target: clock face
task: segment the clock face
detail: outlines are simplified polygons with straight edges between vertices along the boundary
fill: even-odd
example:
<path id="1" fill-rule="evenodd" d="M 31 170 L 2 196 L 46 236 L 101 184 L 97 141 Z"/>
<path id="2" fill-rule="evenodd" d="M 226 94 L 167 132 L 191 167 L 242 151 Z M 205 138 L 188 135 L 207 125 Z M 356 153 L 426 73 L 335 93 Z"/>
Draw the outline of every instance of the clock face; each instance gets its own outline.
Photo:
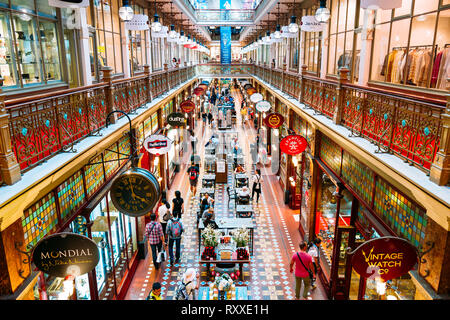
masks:
<path id="1" fill-rule="evenodd" d="M 135 217 L 145 215 L 153 208 L 159 198 L 160 194 L 159 185 L 156 178 L 147 170 L 139 168 L 133 168 L 124 173 L 113 182 L 110 192 L 112 201 L 115 207 L 122 213 Z"/>

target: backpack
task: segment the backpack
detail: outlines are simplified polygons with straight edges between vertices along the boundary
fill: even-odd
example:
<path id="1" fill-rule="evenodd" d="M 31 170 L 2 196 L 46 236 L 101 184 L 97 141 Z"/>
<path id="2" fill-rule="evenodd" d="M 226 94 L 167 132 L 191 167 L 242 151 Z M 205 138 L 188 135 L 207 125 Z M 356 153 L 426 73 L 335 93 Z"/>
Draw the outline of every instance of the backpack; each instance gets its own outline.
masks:
<path id="1" fill-rule="evenodd" d="M 172 238 L 176 239 L 181 237 L 182 231 L 181 225 L 179 221 L 180 220 L 172 220 L 172 224 L 171 226 L 170 233 L 172 236 Z"/>
<path id="2" fill-rule="evenodd" d="M 194 180 L 197 179 L 197 169 L 195 167 L 191 167 L 190 172 L 190 180 Z"/>
<path id="3" fill-rule="evenodd" d="M 168 221 L 170 220 L 170 212 L 171 211 L 167 210 L 163 217 L 163 220 L 167 222 Z"/>
<path id="4" fill-rule="evenodd" d="M 178 300 L 189 300 L 189 296 L 186 289 L 187 285 L 191 283 L 191 281 L 190 281 L 185 284 L 182 282 L 179 284 L 175 292 L 175 299 Z"/>

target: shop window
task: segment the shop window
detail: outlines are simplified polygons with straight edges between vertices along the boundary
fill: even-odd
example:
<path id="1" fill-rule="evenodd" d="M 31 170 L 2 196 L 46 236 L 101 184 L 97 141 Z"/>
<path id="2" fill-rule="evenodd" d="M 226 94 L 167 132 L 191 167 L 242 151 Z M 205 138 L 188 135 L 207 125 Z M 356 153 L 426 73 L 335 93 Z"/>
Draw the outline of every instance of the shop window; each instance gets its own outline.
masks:
<path id="1" fill-rule="evenodd" d="M 394 10 L 394 16 L 398 18 L 375 26 L 374 46 L 372 56 L 371 80 L 410 86 L 445 90 L 445 81 L 438 81 L 439 78 L 443 79 L 449 77 L 445 66 L 448 55 L 448 48 L 450 41 L 450 10 L 439 10 L 438 0 L 430 1 L 414 1 L 414 9 L 409 1 L 403 4 L 401 8 Z M 381 22 L 385 19 L 378 18 L 378 9 L 376 23 Z"/>
<path id="2" fill-rule="evenodd" d="M 41 19 L 39 23 L 40 27 L 40 36 L 42 47 L 44 65 L 46 76 L 46 81 L 57 80 L 61 80 L 61 65 L 59 59 L 60 55 L 58 45 L 56 28 L 56 24 L 53 22 L 42 20 Z"/>
<path id="3" fill-rule="evenodd" d="M 161 38 L 152 38 L 151 45 L 152 51 L 152 55 L 153 71 L 162 69 L 162 65 L 161 48 Z"/>
<path id="4" fill-rule="evenodd" d="M 298 62 L 299 58 L 298 41 L 297 37 L 295 38 L 289 38 L 290 58 L 289 65 L 291 70 L 296 71 L 300 70 L 299 69 L 299 64 Z"/>
<path id="5" fill-rule="evenodd" d="M 409 274 L 409 273 L 398 278 L 390 280 L 385 283 L 372 279 L 366 279 L 366 287 L 365 291 L 364 300 L 414 300 L 416 289 L 416 287 Z"/>
<path id="6" fill-rule="evenodd" d="M 16 61 L 14 52 L 12 39 L 11 39 L 9 30 L 11 30 L 10 26 L 9 13 L 0 12 L 0 71 L 1 75 L 4 80 L 3 86 L 8 87 L 18 86 L 18 75 L 16 65 Z"/>

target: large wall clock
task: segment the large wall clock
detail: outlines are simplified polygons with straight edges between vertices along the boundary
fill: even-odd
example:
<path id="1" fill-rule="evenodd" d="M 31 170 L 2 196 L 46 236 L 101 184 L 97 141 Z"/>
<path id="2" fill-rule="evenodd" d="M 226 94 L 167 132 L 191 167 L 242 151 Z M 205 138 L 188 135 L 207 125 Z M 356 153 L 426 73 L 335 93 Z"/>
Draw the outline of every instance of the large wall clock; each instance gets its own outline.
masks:
<path id="1" fill-rule="evenodd" d="M 117 210 L 127 215 L 135 217 L 142 216 L 149 213 L 156 204 L 160 196 L 160 187 L 157 178 L 151 173 L 148 170 L 140 168 L 131 168 L 115 179 L 111 187 L 110 192 L 111 199 Z"/>

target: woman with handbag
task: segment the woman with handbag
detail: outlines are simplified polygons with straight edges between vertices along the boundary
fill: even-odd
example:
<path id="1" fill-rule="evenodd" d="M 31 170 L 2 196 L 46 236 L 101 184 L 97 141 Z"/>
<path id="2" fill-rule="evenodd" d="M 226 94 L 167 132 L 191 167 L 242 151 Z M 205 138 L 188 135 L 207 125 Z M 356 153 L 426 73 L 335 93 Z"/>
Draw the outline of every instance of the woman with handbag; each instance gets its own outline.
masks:
<path id="1" fill-rule="evenodd" d="M 314 278 L 312 258 L 307 252 L 307 243 L 303 241 L 300 245 L 300 251 L 293 254 L 290 264 L 290 272 L 293 273 L 293 267 L 295 263 L 295 271 L 296 289 L 295 287 L 296 300 L 300 300 L 300 290 L 303 281 L 304 288 L 302 300 L 311 300 L 311 297 L 308 297 L 308 293 L 311 285 L 311 279 Z"/>

